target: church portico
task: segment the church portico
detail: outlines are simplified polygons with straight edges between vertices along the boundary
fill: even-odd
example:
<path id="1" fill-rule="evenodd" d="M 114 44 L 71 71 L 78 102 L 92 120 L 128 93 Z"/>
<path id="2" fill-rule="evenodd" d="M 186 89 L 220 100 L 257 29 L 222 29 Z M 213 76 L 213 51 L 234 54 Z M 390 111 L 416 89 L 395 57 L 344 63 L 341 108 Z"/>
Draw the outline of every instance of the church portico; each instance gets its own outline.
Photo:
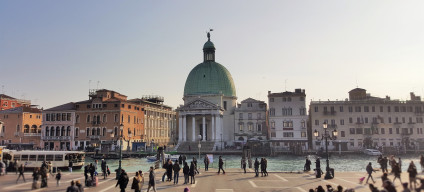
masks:
<path id="1" fill-rule="evenodd" d="M 222 131 L 222 125 L 223 111 L 217 106 L 210 103 L 206 101 L 200 100 L 194 101 L 195 105 L 186 105 L 179 108 L 180 124 L 181 129 L 179 131 L 179 140 L 184 142 L 189 141 L 193 142 L 198 141 L 198 135 L 201 135 L 201 141 L 219 141 Z M 212 109 L 202 109 L 206 107 L 210 107 Z"/>

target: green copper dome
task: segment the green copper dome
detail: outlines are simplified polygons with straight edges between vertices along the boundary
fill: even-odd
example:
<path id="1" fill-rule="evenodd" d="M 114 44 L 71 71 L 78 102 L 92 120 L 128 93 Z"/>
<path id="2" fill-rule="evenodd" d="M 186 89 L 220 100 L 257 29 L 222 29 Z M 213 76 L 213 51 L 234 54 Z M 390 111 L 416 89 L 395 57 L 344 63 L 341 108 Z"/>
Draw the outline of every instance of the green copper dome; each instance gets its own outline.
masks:
<path id="1" fill-rule="evenodd" d="M 211 49 L 215 50 L 215 47 L 212 41 L 211 42 L 210 40 L 206 42 L 203 47 L 203 50 L 207 49 Z"/>
<path id="2" fill-rule="evenodd" d="M 194 68 L 190 72 L 186 81 L 184 89 L 184 96 L 195 95 L 221 94 L 225 96 L 236 96 L 235 86 L 231 75 L 229 71 L 222 65 L 218 63 L 211 61 L 206 61 L 200 64 L 199 64 Z"/>

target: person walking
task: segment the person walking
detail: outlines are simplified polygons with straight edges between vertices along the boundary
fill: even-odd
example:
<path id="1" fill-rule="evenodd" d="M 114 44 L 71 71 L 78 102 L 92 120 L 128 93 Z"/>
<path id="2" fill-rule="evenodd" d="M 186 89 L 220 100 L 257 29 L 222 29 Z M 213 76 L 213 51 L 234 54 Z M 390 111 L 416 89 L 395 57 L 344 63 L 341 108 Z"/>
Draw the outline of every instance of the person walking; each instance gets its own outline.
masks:
<path id="1" fill-rule="evenodd" d="M 134 192 L 141 192 L 141 181 L 139 176 L 139 172 L 136 172 L 134 178 L 133 176 L 133 181 L 131 187 L 131 189 L 134 189 Z"/>
<path id="2" fill-rule="evenodd" d="M 0 161 L 0 177 L 2 175 L 6 175 L 6 173 L 7 165 L 2 161 Z"/>
<path id="3" fill-rule="evenodd" d="M 129 181 L 129 179 L 127 174 L 124 169 L 121 169 L 121 173 L 120 174 L 117 182 L 115 186 L 116 188 L 119 185 L 121 192 L 125 192 L 125 190 Z"/>
<path id="4" fill-rule="evenodd" d="M 172 173 L 173 169 L 173 164 L 171 159 L 169 159 L 167 169 L 167 181 L 170 181 L 168 182 L 172 181 L 172 175 L 173 177 Z"/>
<path id="5" fill-rule="evenodd" d="M 15 158 L 13 165 L 14 169 L 16 173 L 17 175 L 18 173 L 18 164 L 16 159 Z"/>
<path id="6" fill-rule="evenodd" d="M 181 165 L 183 165 L 183 159 L 181 155 L 179 155 L 179 159 L 178 157 L 179 163 Z"/>
<path id="7" fill-rule="evenodd" d="M 255 177 L 258 177 L 259 175 L 259 164 L 260 164 L 257 158 L 256 157 L 254 164 L 255 173 Z"/>
<path id="8" fill-rule="evenodd" d="M 78 186 L 77 188 L 75 185 L 75 183 L 73 179 L 71 182 L 71 186 L 69 186 L 66 190 L 66 192 L 79 192 Z"/>
<path id="9" fill-rule="evenodd" d="M 245 174 L 246 172 L 246 160 L 247 159 L 243 158 L 241 160 L 241 167 L 244 171 Z"/>
<path id="10" fill-rule="evenodd" d="M 199 170 L 198 169 L 197 159 L 194 157 L 193 156 L 193 161 L 192 161 L 194 164 L 196 173 L 199 174 L 200 174 Z"/>
<path id="11" fill-rule="evenodd" d="M 209 159 L 207 155 L 205 155 L 204 162 L 205 167 L 205 171 L 208 171 L 209 163 L 210 163 Z"/>
<path id="12" fill-rule="evenodd" d="M 400 171 L 401 173 L 402 171 L 402 161 L 400 157 L 398 159 L 398 164 Z"/>
<path id="13" fill-rule="evenodd" d="M 55 179 L 56 177 L 57 184 L 57 188 L 59 186 L 61 177 L 62 175 L 61 176 L 61 172 L 59 169 L 58 174 L 57 172 Z"/>
<path id="14" fill-rule="evenodd" d="M 87 166 L 84 166 L 84 172 L 85 182 L 84 182 L 87 187 L 87 182 L 89 170 L 89 165 L 85 165 Z"/>
<path id="15" fill-rule="evenodd" d="M 174 184 L 178 184 L 179 174 L 180 169 L 181 169 L 179 164 L 178 161 L 179 160 L 176 160 L 174 166 L 173 164 L 174 178 Z"/>
<path id="16" fill-rule="evenodd" d="M 394 161 L 392 166 L 393 168 L 392 172 L 394 173 L 393 185 L 397 177 L 399 179 L 401 184 L 402 184 L 401 177 L 400 178 L 401 174 L 400 168 L 398 163 L 395 162 Z"/>
<path id="17" fill-rule="evenodd" d="M 79 180 L 78 179 L 75 183 L 77 184 L 75 184 L 78 189 L 78 192 L 84 192 L 84 188 Z"/>
<path id="18" fill-rule="evenodd" d="M 310 171 L 310 168 L 311 162 L 308 157 L 306 157 L 306 161 L 304 167 L 304 171 Z"/>
<path id="19" fill-rule="evenodd" d="M 69 159 L 68 168 L 70 170 L 68 171 L 72 173 L 72 169 L 73 165 L 72 159 Z"/>
<path id="20" fill-rule="evenodd" d="M 94 169 L 94 175 L 97 176 L 98 174 L 98 160 L 95 160 L 94 165 L 93 163 Z"/>
<path id="21" fill-rule="evenodd" d="M 167 172 L 168 168 L 167 170 L 168 162 L 169 158 L 168 160 L 164 162 L 162 168 L 165 170 L 163 175 L 162 178 L 162 182 L 166 181 L 165 180 L 165 176 L 167 176 Z"/>
<path id="22" fill-rule="evenodd" d="M 315 170 L 316 174 L 316 178 L 321 178 L 322 171 L 320 167 L 320 158 L 318 157 L 315 162 L 316 167 Z"/>
<path id="23" fill-rule="evenodd" d="M 267 160 L 268 159 L 264 158 L 264 172 L 265 176 L 268 176 L 267 167 Z"/>
<path id="24" fill-rule="evenodd" d="M 375 182 L 375 181 L 372 176 L 372 172 L 375 172 L 373 168 L 372 169 L 372 165 L 370 161 L 366 168 L 367 174 L 368 172 L 368 177 L 366 182 L 367 184 L 370 177 L 372 180 L 374 184 Z"/>
<path id="25" fill-rule="evenodd" d="M 107 176 L 107 164 L 105 160 L 103 159 L 102 158 L 101 167 L 104 178 L 105 180 Z"/>
<path id="26" fill-rule="evenodd" d="M 188 162 L 184 162 L 183 172 L 184 176 L 184 184 L 188 184 L 189 180 L 189 167 L 187 163 Z"/>
<path id="27" fill-rule="evenodd" d="M 421 155 L 420 158 L 420 163 L 422 171 L 423 173 L 424 171 L 424 155 Z M 15 160 L 15 162 L 16 162 L 16 161 Z"/>
<path id="28" fill-rule="evenodd" d="M 149 192 L 151 187 L 152 189 L 153 187 L 153 191 L 156 192 L 155 181 L 155 176 L 154 172 L 153 167 L 150 167 L 149 175 L 149 179 L 147 192 Z"/>
<path id="29" fill-rule="evenodd" d="M 264 158 L 261 158 L 260 165 L 261 173 L 261 177 L 265 176 L 264 175 L 264 169 L 265 171 L 264 164 L 265 166 L 264 162 Z"/>
<path id="30" fill-rule="evenodd" d="M 415 166 L 413 161 L 412 160 L 409 166 L 407 171 L 409 174 L 409 179 L 410 187 L 408 188 L 412 189 L 416 189 L 416 184 L 417 184 L 416 182 L 417 170 L 416 166 Z M 411 184 L 414 183 L 414 185 Z"/>
<path id="31" fill-rule="evenodd" d="M 42 166 L 42 168 L 40 170 L 41 179 L 41 183 L 40 188 L 44 188 L 48 187 L 47 176 L 47 168 L 46 166 Z"/>
<path id="32" fill-rule="evenodd" d="M 191 182 L 189 183 L 194 184 L 195 182 L 195 177 L 194 177 L 196 173 L 194 162 L 192 161 L 190 166 L 189 173 L 191 180 Z"/>
<path id="33" fill-rule="evenodd" d="M 19 174 L 17 179 L 16 182 L 17 184 L 19 180 L 21 176 L 22 176 L 22 177 L 25 183 L 26 181 L 24 175 L 24 166 L 22 163 L 18 169 Z"/>
<path id="34" fill-rule="evenodd" d="M 218 174 L 220 174 L 220 170 L 224 171 L 223 172 L 224 175 L 225 173 L 225 172 L 223 168 L 224 163 L 222 159 L 222 156 L 219 156 L 219 162 L 218 163 L 219 167 Z"/>
<path id="35" fill-rule="evenodd" d="M 33 177 L 33 181 L 32 188 L 33 190 L 38 188 L 39 172 L 39 168 L 37 167 L 35 168 L 34 168 L 32 176 Z"/>
<path id="36" fill-rule="evenodd" d="M 385 156 L 382 160 L 382 172 L 388 173 L 388 158 L 386 157 Z"/>
<path id="37" fill-rule="evenodd" d="M 91 162 L 89 168 L 90 178 L 91 176 L 91 181 L 94 181 L 95 169 L 95 168 Z"/>
<path id="38" fill-rule="evenodd" d="M 138 172 L 139 173 L 140 185 L 140 191 L 141 191 L 144 184 L 144 178 L 143 173 L 140 169 Z"/>

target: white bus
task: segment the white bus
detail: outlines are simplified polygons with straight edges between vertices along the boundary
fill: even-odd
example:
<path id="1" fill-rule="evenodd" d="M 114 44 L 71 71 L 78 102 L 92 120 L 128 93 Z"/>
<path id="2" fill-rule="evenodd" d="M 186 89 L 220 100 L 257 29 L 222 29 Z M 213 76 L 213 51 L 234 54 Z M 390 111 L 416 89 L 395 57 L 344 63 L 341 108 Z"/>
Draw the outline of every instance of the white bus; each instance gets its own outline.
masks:
<path id="1" fill-rule="evenodd" d="M 18 166 L 24 163 L 25 168 L 33 169 L 32 168 L 40 167 L 44 161 L 52 163 L 52 167 L 56 167 L 59 169 L 68 169 L 70 159 L 73 163 L 73 169 L 79 169 L 84 166 L 85 156 L 85 152 L 79 151 L 29 151 L 23 150 L 25 151 L 8 150 L 10 151 L 3 151 L 3 158 L 8 157 L 11 162 L 17 161 Z"/>

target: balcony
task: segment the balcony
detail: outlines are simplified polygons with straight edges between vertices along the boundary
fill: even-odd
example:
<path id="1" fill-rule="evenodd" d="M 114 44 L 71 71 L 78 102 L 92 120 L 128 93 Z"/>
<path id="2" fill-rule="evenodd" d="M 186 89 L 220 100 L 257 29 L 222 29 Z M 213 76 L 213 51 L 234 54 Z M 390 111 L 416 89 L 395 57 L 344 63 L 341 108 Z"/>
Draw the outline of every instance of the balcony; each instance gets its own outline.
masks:
<path id="1" fill-rule="evenodd" d="M 71 140 L 71 137 L 69 136 L 45 136 L 41 138 L 43 139 L 41 140 L 50 140 L 54 141 L 67 140 Z"/>
<path id="2" fill-rule="evenodd" d="M 102 136 L 98 135 L 91 135 L 88 137 L 92 140 L 100 140 L 100 137 Z"/>
<path id="3" fill-rule="evenodd" d="M 24 138 L 25 136 L 28 137 L 40 137 L 41 135 L 41 133 L 24 133 Z"/>
<path id="4" fill-rule="evenodd" d="M 336 111 L 325 111 L 324 110 L 323 115 L 336 115 Z"/>

